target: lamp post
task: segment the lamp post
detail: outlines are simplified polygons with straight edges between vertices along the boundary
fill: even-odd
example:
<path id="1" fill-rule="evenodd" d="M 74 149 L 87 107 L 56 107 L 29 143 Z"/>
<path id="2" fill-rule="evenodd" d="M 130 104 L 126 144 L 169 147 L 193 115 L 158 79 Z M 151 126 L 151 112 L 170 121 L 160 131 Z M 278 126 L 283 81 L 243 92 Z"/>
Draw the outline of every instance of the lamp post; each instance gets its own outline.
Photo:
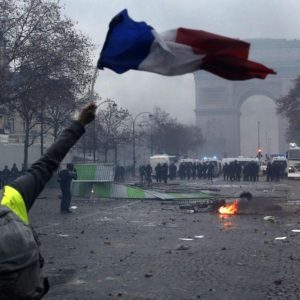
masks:
<path id="1" fill-rule="evenodd" d="M 44 152 L 44 114 L 45 106 L 44 99 L 41 100 L 41 105 L 40 120 L 41 124 L 40 122 L 40 142 L 41 146 L 40 148 L 41 152 L 41 156 L 43 156 Z"/>
<path id="2" fill-rule="evenodd" d="M 96 163 L 96 150 L 97 146 L 96 135 L 96 121 L 94 121 L 93 126 L 93 162 Z M 97 107 L 101 106 L 103 104 L 108 103 L 112 103 L 112 106 L 116 107 L 118 105 L 115 103 L 116 102 L 110 99 L 106 99 L 108 100 L 103 101 L 97 105 Z"/>
<path id="3" fill-rule="evenodd" d="M 132 138 L 133 154 L 133 168 L 132 172 L 134 178 L 135 176 L 136 160 L 136 152 L 135 135 L 135 124 L 138 117 L 144 114 L 148 114 L 150 118 L 152 116 L 150 112 L 141 112 L 138 114 L 133 118 L 132 117 L 133 122 L 132 129 Z"/>

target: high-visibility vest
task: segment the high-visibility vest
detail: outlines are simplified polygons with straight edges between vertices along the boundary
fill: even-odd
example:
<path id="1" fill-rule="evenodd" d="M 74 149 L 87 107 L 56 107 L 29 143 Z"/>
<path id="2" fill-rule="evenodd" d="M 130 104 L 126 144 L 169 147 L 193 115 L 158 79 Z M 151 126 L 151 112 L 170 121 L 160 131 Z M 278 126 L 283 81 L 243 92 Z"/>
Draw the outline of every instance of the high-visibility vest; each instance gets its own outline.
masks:
<path id="1" fill-rule="evenodd" d="M 10 186 L 5 186 L 4 189 L 4 193 L 3 197 L 1 201 L 1 205 L 3 205 L 7 207 L 11 210 L 23 221 L 27 224 L 29 224 L 29 220 L 27 211 L 26 206 L 23 199 L 21 195 L 17 190 Z"/>

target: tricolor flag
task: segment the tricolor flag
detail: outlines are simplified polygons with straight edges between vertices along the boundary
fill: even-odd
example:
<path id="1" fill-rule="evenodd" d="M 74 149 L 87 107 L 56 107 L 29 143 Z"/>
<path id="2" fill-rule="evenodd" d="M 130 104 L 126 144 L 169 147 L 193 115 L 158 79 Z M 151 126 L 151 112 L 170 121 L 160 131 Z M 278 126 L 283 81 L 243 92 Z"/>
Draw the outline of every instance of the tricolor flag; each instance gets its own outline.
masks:
<path id="1" fill-rule="evenodd" d="M 98 63 L 98 69 L 108 68 L 120 74 L 132 69 L 151 72 L 169 76 L 185 74 L 202 69 L 226 79 L 233 80 L 243 80 L 255 78 L 265 79 L 268 74 L 276 74 L 274 71 L 261 64 L 254 62 L 248 60 L 250 44 L 246 42 L 210 33 L 200 30 L 196 30 L 181 28 L 167 31 L 162 33 L 158 33 L 150 26 L 143 22 L 136 22 L 129 17 L 126 8 L 113 18 L 109 25 L 109 29 Z"/>

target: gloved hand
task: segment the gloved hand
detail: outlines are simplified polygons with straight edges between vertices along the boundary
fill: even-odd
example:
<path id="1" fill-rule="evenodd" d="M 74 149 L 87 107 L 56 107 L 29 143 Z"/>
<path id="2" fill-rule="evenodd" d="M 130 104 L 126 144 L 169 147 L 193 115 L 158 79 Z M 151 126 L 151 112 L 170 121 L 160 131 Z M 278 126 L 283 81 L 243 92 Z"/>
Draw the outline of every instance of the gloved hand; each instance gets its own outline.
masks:
<path id="1" fill-rule="evenodd" d="M 95 119 L 95 115 L 97 107 L 98 106 L 94 103 L 91 103 L 89 104 L 80 111 L 82 112 L 80 112 L 77 120 L 84 126 L 91 122 Z"/>

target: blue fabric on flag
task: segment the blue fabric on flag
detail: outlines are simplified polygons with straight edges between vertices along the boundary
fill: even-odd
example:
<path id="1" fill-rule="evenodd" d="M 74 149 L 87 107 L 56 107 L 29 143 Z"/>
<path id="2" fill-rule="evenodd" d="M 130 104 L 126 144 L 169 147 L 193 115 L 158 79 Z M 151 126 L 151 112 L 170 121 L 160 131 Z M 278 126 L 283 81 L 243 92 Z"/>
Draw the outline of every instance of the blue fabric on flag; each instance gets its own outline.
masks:
<path id="1" fill-rule="evenodd" d="M 129 17 L 126 9 L 122 11 L 111 20 L 106 38 L 97 66 L 99 69 L 108 68 L 120 74 L 132 69 L 138 69 L 139 64 L 148 56 L 155 36 L 152 33 L 152 27 L 143 22 L 136 22 Z"/>

